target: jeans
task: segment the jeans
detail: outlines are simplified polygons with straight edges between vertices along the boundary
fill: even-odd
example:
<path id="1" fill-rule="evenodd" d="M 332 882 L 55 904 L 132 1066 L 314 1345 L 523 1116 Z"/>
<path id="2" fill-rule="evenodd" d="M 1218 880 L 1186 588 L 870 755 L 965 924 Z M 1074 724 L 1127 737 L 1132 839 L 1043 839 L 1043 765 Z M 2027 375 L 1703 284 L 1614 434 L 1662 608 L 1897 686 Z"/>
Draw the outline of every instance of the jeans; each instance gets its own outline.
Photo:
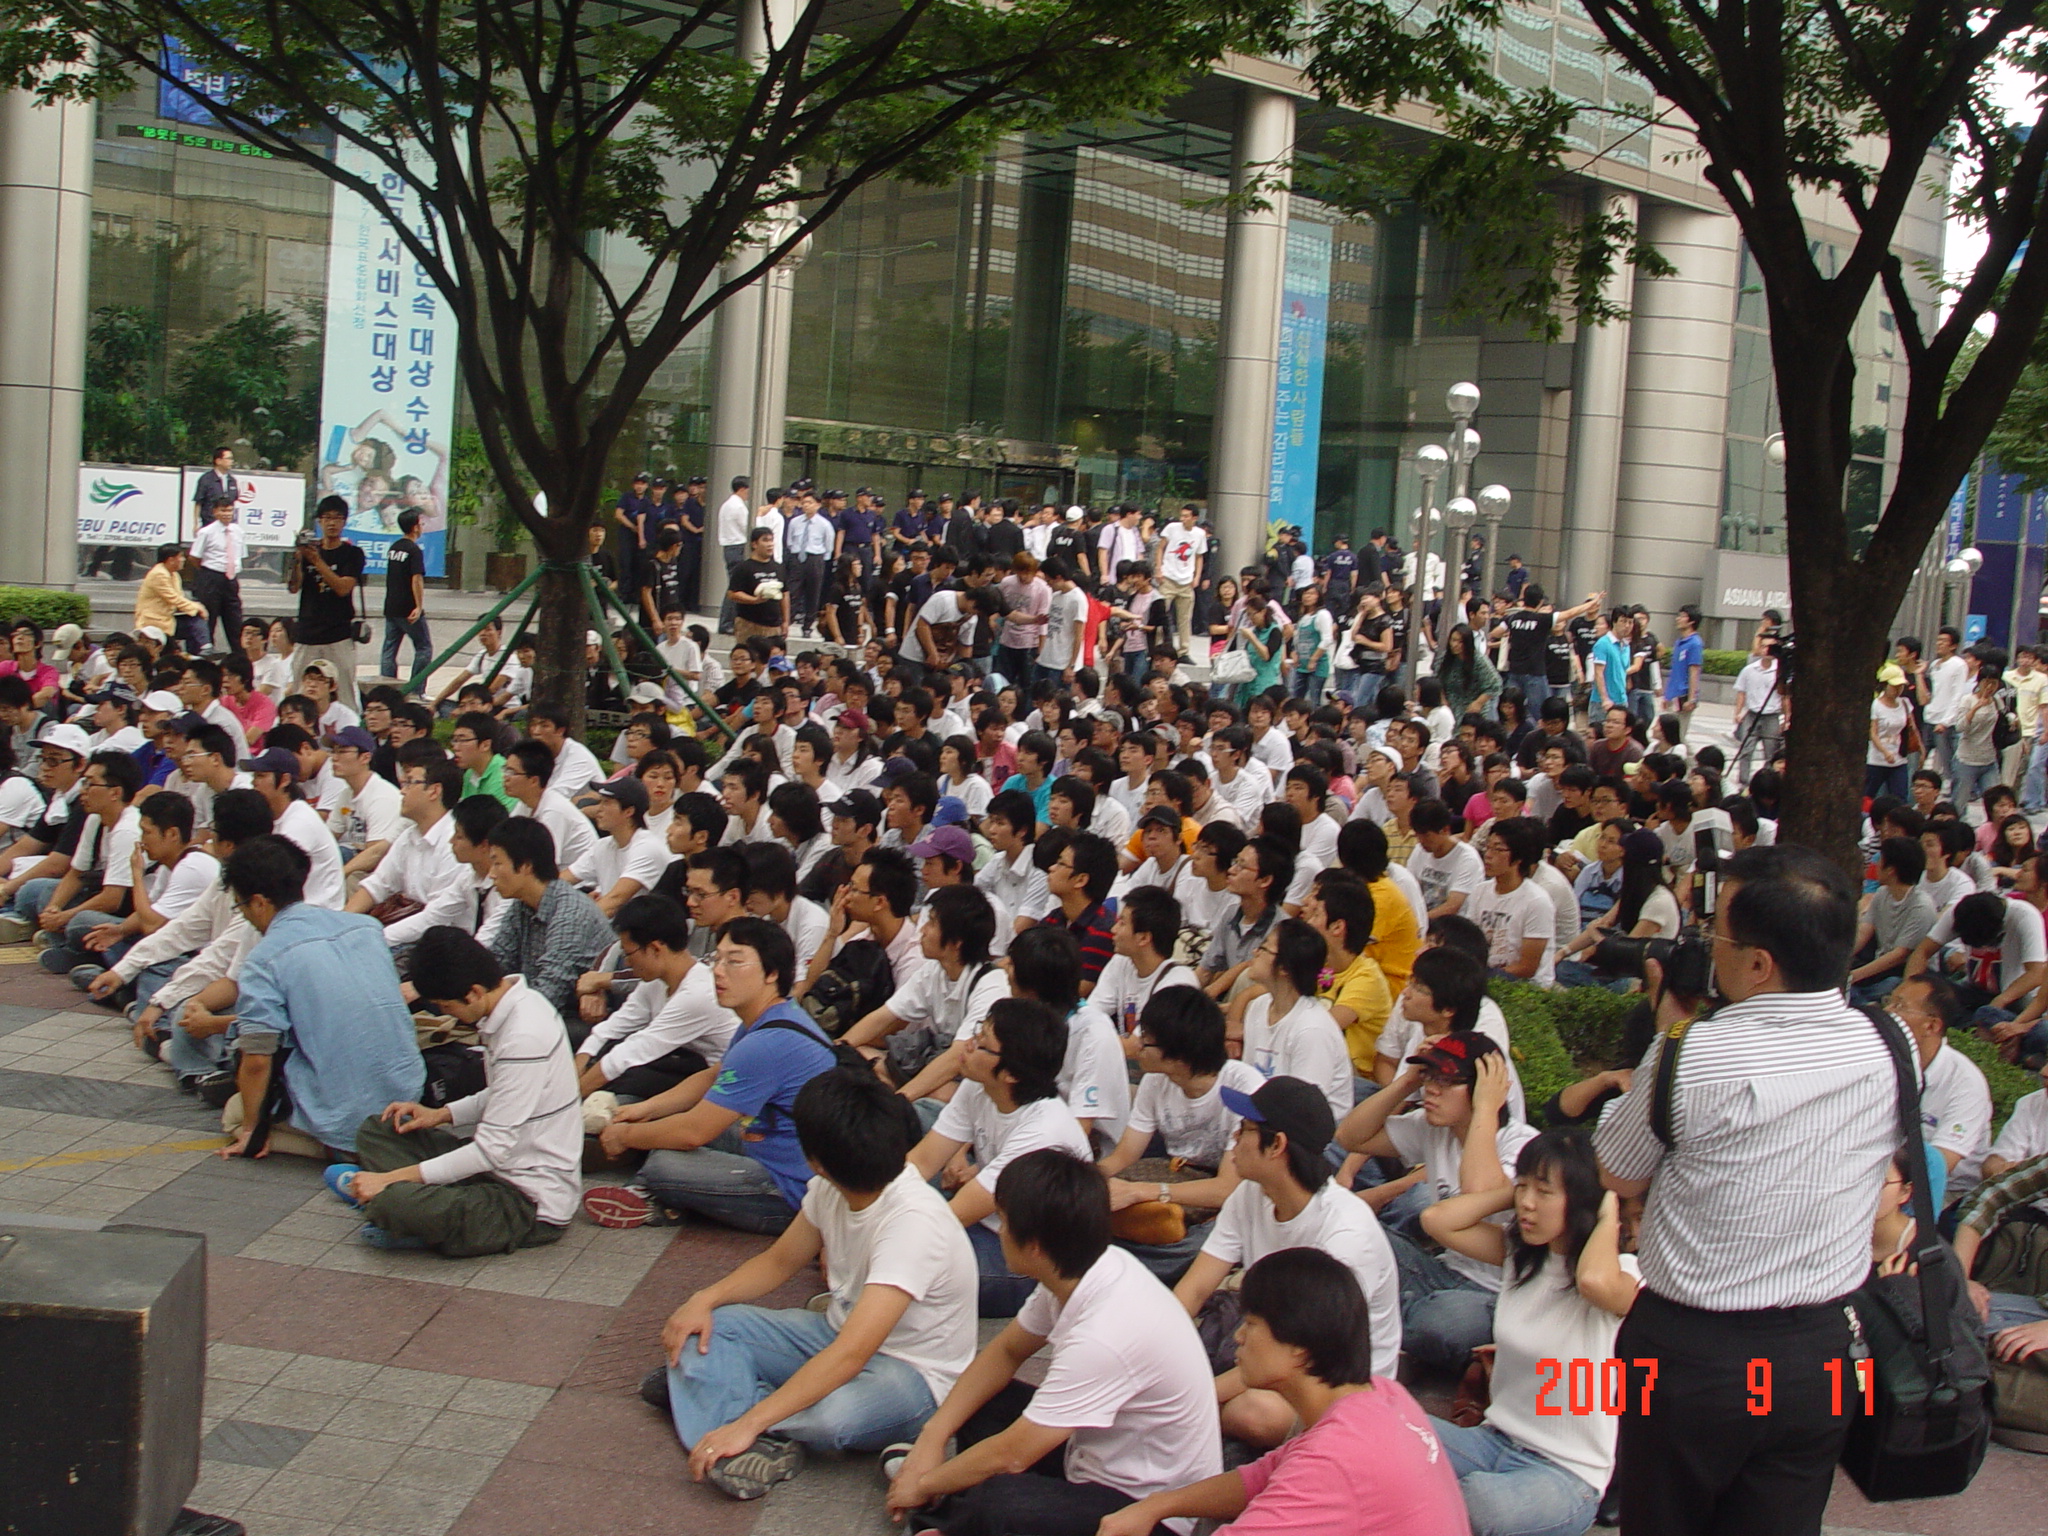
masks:
<path id="1" fill-rule="evenodd" d="M 1313 708 L 1320 704 L 1323 691 L 1328 681 L 1327 675 L 1318 673 L 1297 673 L 1291 690 L 1292 696 L 1304 700 Z"/>
<path id="2" fill-rule="evenodd" d="M 1902 761 L 1894 765 L 1866 763 L 1864 770 L 1863 795 L 1867 799 L 1886 794 L 1902 800 L 1906 800 L 1909 789 L 1909 766 Z"/>
<path id="3" fill-rule="evenodd" d="M 82 940 L 94 929 L 112 923 L 119 923 L 121 919 L 101 910 L 77 913 L 66 924 L 61 942 L 46 948 L 37 957 L 43 969 L 57 975 L 68 975 L 73 968 L 88 964 L 109 968 L 139 941 L 140 935 L 115 943 L 102 952 L 86 949 Z"/>
<path id="4" fill-rule="evenodd" d="M 158 1022 L 159 1030 L 169 1025 L 169 1033 L 163 1044 L 160 1059 L 180 1077 L 200 1077 L 224 1070 L 230 1057 L 227 1032 L 197 1038 L 187 1033 L 181 1023 L 185 1005 L 181 1005 Z"/>
<path id="5" fill-rule="evenodd" d="M 6 913 L 19 918 L 34 926 L 49 903 L 60 882 L 57 877 L 40 877 L 24 883 L 17 891 Z"/>
<path id="6" fill-rule="evenodd" d="M 1737 781 L 1746 783 L 1749 773 L 1749 765 L 1757 754 L 1761 753 L 1763 765 L 1768 767 L 1782 748 L 1782 714 L 1774 710 L 1768 713 L 1753 713 L 1745 718 L 1737 733 L 1741 748 L 1735 764 L 1735 776 Z"/>
<path id="7" fill-rule="evenodd" d="M 1550 692 L 1546 674 L 1510 673 L 1503 674 L 1506 685 L 1520 688 L 1524 694 L 1529 719 L 1533 722 Z"/>
<path id="8" fill-rule="evenodd" d="M 1957 726 L 1929 727 L 1929 766 L 1933 766 L 1932 760 L 1938 756 L 1941 771 L 1952 775 L 1953 771 L 1957 734 Z"/>
<path id="9" fill-rule="evenodd" d="M 727 593 L 722 600 L 718 620 L 718 628 L 721 633 L 734 633 L 734 605 L 730 596 L 730 587 L 733 569 L 747 557 L 747 547 L 744 543 L 739 545 L 721 545 L 721 551 L 727 572 Z"/>
<path id="10" fill-rule="evenodd" d="M 838 1337 L 825 1316 L 803 1310 L 782 1310 L 750 1305 L 730 1305 L 717 1308 L 707 1353 L 700 1353 L 697 1340 L 684 1345 L 680 1364 L 668 1368 L 670 1411 L 681 1445 L 688 1451 L 707 1433 L 737 1419 L 785 1383 Z M 872 1451 L 915 1438 L 937 1406 L 923 1378 L 905 1362 L 879 1353 L 872 1356 L 856 1376 L 809 1407 L 775 1423 L 772 1432 L 824 1452 Z"/>
<path id="11" fill-rule="evenodd" d="M 1130 1495 L 1102 1485 L 1067 1481 L 1064 1470 L 1066 1447 L 1062 1444 L 1020 1473 L 999 1473 L 970 1488 L 943 1497 L 924 1507 L 907 1524 L 906 1529 L 936 1531 L 946 1536 L 1094 1536 L 1103 1517 L 1134 1502 Z M 966 1420 L 955 1439 L 962 1451 L 1009 1428 L 1029 1406 L 1036 1389 L 1022 1381 L 1011 1381 Z"/>
<path id="12" fill-rule="evenodd" d="M 1492 1341 L 1494 1293 L 1444 1263 L 1398 1232 L 1387 1235 L 1398 1265 L 1403 1347 L 1420 1362 L 1459 1372 L 1463 1372 L 1475 1347 Z"/>
<path id="13" fill-rule="evenodd" d="M 423 612 L 420 618 L 409 622 L 403 618 L 388 614 L 384 615 L 384 630 L 379 671 L 382 676 L 395 677 L 401 639 L 409 639 L 413 647 L 413 667 L 410 683 L 415 685 L 421 682 L 434 654 L 428 623 Z"/>
<path id="14" fill-rule="evenodd" d="M 986 1318 L 1013 1318 L 1036 1287 L 1036 1281 L 1013 1274 L 1004 1262 L 999 1235 L 978 1222 L 966 1228 L 980 1275 L 978 1316 Z"/>
<path id="15" fill-rule="evenodd" d="M 1362 711 L 1371 709 L 1378 694 L 1387 681 L 1387 674 L 1383 672 L 1359 672 L 1356 677 L 1351 694 L 1355 707 Z"/>
<path id="16" fill-rule="evenodd" d="M 703 1147 L 690 1150 L 659 1149 L 651 1153 L 640 1171 L 639 1180 L 653 1198 L 671 1209 L 691 1212 L 739 1230 L 766 1235 L 780 1235 L 796 1213 L 765 1168 L 743 1152 L 737 1129 L 730 1128 Z"/>
<path id="17" fill-rule="evenodd" d="M 1903 979 L 1901 974 L 1887 974 L 1873 977 L 1861 982 L 1852 982 L 1847 992 L 1852 1005 L 1875 1004 L 1888 997 Z"/>
<path id="18" fill-rule="evenodd" d="M 2023 1057 L 2048 1052 L 2048 1017 L 2033 1025 L 2018 1041 L 2018 1054 Z M 2004 1009 L 1986 1005 L 1975 1009 L 1969 1024 L 1973 1029 L 1986 1030 L 1992 1025 L 2010 1022 L 2018 1016 L 2017 1009 Z"/>
<path id="19" fill-rule="evenodd" d="M 2048 807 L 2048 738 L 2032 745 L 2026 754 L 2026 765 L 2020 796 L 2022 811 L 2037 812 Z"/>
<path id="20" fill-rule="evenodd" d="M 1972 764 L 1959 760 L 1953 765 L 1950 789 L 1951 797 L 1959 809 L 1967 812 L 1969 805 L 1980 798 L 1983 791 L 1998 782 L 1998 763 L 1995 757 L 1990 763 Z"/>
<path id="21" fill-rule="evenodd" d="M 1214 1231 L 1213 1222 L 1204 1222 L 1198 1225 L 1190 1225 L 1182 1239 L 1174 1243 L 1151 1245 L 1115 1239 L 1116 1245 L 1125 1249 L 1163 1284 L 1171 1287 L 1186 1271 Z"/>
<path id="22" fill-rule="evenodd" d="M 1462 1427 L 1432 1416 L 1431 1425 L 1449 1456 L 1465 1500 L 1472 1536 L 1580 1536 L 1592 1523 L 1603 1494 L 1550 1458 L 1525 1448 L 1492 1426 Z"/>
<path id="23" fill-rule="evenodd" d="M 1631 714 L 1646 726 L 1653 725 L 1657 707 L 1657 699 L 1654 691 L 1646 689 L 1631 689 L 1628 693 L 1628 706 Z"/>
<path id="24" fill-rule="evenodd" d="M 2007 1328 L 2048 1321 L 2048 1306 L 2034 1296 L 1992 1292 L 1989 1299 L 1989 1315 L 1984 1324 L 1984 1332 L 1989 1335 Z"/>

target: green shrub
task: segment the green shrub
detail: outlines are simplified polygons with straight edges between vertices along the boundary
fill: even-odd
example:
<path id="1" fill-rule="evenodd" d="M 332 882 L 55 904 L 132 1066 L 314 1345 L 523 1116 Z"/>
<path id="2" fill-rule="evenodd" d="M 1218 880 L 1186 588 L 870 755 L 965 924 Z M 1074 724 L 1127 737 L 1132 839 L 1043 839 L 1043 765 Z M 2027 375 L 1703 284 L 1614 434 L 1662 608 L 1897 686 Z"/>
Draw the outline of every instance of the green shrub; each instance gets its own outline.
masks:
<path id="1" fill-rule="evenodd" d="M 87 626 L 90 618 L 90 600 L 85 594 L 67 591 L 0 585 L 0 620 L 29 619 L 42 628 L 46 635 L 67 622 Z"/>
<path id="2" fill-rule="evenodd" d="M 1707 675 L 1733 677 L 1738 675 L 1749 660 L 1749 654 L 1745 651 L 1708 649 L 1703 652 L 1703 672 Z"/>
<path id="3" fill-rule="evenodd" d="M 1539 1114 L 1542 1105 L 1558 1092 L 1584 1076 L 1559 1037 L 1555 1004 L 1560 994 L 1545 991 L 1529 983 L 1497 980 L 1490 985 L 1490 994 L 1501 1007 L 1506 1018 L 1513 1055 L 1532 1117 Z"/>

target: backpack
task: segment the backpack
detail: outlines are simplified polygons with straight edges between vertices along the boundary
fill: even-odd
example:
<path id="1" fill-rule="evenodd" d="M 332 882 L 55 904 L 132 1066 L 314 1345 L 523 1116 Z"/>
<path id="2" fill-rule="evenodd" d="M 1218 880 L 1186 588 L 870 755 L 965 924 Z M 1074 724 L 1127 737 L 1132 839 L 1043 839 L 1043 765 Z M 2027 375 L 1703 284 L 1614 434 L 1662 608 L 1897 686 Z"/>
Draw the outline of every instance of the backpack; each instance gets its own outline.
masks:
<path id="1" fill-rule="evenodd" d="M 1994 698 L 1995 717 L 1992 735 L 1993 751 L 2001 756 L 2020 741 L 2020 727 L 2014 710 L 2015 700 L 2011 689 L 2000 688 Z"/>
<path id="2" fill-rule="evenodd" d="M 829 1042 L 829 1048 L 833 1054 L 835 1068 L 844 1068 L 864 1074 L 872 1072 L 872 1065 L 857 1049 L 835 1042 Z M 755 1026 L 761 1030 L 780 1029 L 797 1033 L 813 1039 L 812 1034 L 791 1020 L 775 1019 Z"/>
<path id="3" fill-rule="evenodd" d="M 885 1047 L 885 1069 L 891 1082 L 900 1087 L 908 1085 L 928 1066 L 952 1046 L 957 1035 L 959 1020 L 949 1026 L 943 1022 L 900 1029 L 888 1037 Z M 995 966 L 993 962 L 984 962 L 976 969 L 964 992 L 964 999 L 971 1001 L 974 990 Z"/>
<path id="4" fill-rule="evenodd" d="M 873 939 L 858 939 L 843 946 L 805 998 L 805 1009 L 828 1037 L 836 1039 L 877 1008 L 893 993 L 895 982 L 892 965 L 883 946 Z"/>

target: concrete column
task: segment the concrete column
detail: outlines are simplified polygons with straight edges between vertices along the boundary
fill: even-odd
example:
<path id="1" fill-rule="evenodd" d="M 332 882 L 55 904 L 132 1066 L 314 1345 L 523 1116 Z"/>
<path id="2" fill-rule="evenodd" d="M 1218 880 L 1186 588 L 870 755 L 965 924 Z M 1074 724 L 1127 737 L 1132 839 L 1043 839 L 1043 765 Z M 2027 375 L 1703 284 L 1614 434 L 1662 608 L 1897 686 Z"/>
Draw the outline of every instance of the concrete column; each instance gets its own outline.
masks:
<path id="1" fill-rule="evenodd" d="M 27 92 L 0 93 L 0 457 L 21 497 L 0 520 L 0 581 L 66 587 L 75 580 L 77 479 L 81 443 L 95 108 L 74 103 L 39 108 Z"/>
<path id="2" fill-rule="evenodd" d="M 1236 571 L 1262 554 L 1266 532 L 1288 195 L 1284 189 L 1262 188 L 1263 208 L 1232 207 L 1227 230 L 1209 506 L 1221 545 L 1221 570 Z M 1286 176 L 1294 147 L 1296 107 L 1291 97 L 1256 86 L 1242 86 L 1233 149 L 1232 193 L 1244 193 L 1255 183 Z"/>
<path id="3" fill-rule="evenodd" d="M 1608 587 L 1617 601 L 1645 604 L 1668 628 L 1670 611 L 1701 596 L 1700 572 L 1718 537 L 1724 472 L 1726 405 L 1738 268 L 1739 235 L 1732 216 L 1676 207 L 1650 209 L 1643 218 L 1646 239 L 1678 269 L 1674 277 L 1641 279 L 1635 285 L 1618 481 L 1614 512 L 1612 571 Z"/>
<path id="4" fill-rule="evenodd" d="M 1610 587 L 1613 561 L 1616 500 L 1619 481 L 1631 330 L 1628 319 L 1601 325 L 1579 325 L 1574 349 L 1561 582 L 1552 595 L 1560 608 L 1579 603 L 1586 593 Z M 1637 293 L 1633 267 L 1623 262 L 1612 275 L 1603 296 L 1622 307 L 1629 306 Z M 1614 193 L 1607 199 L 1607 211 L 1632 219 L 1637 216 L 1637 199 L 1633 193 Z"/>
<path id="5" fill-rule="evenodd" d="M 754 480 L 750 499 L 755 505 L 780 476 L 787 394 L 788 346 L 792 285 L 780 269 L 736 292 L 721 305 L 715 318 L 712 345 L 713 391 L 709 451 L 710 504 L 700 591 L 705 612 L 716 612 L 726 589 L 725 570 L 715 524 L 716 508 L 727 498 L 732 477 L 745 474 Z M 796 0 L 740 0 L 737 53 L 759 68 L 789 36 L 796 16 Z M 760 245 L 739 250 L 721 271 L 721 283 L 759 261 Z"/>

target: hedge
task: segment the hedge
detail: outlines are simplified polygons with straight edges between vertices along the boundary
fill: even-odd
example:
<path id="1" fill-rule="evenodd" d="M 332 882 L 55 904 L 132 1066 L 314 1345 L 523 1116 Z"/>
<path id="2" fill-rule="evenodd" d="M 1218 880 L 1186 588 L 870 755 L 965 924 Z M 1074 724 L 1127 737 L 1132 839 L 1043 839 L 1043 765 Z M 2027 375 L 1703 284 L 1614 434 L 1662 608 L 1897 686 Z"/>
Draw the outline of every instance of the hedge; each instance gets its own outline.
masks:
<path id="1" fill-rule="evenodd" d="M 1629 1065 L 1622 1048 L 1623 1022 L 1640 999 L 1590 987 L 1545 991 L 1529 983 L 1495 980 L 1488 989 L 1506 1016 L 1514 1056 L 1532 1116 L 1560 1089 L 1602 1070 Z M 2019 1098 L 2042 1087 L 2039 1075 L 2005 1063 L 1994 1045 L 1965 1030 L 1951 1031 L 1949 1041 L 1983 1071 L 1992 1095 L 1994 1132 L 2002 1127 Z"/>
<path id="2" fill-rule="evenodd" d="M 1703 672 L 1707 675 L 1734 677 L 1739 674 L 1750 658 L 1747 651 L 1709 649 L 1703 652 Z"/>
<path id="3" fill-rule="evenodd" d="M 47 635 L 66 622 L 86 626 L 90 618 L 90 601 L 85 594 L 67 591 L 8 586 L 0 586 L 0 619 L 9 622 L 25 618 L 39 625 Z"/>

